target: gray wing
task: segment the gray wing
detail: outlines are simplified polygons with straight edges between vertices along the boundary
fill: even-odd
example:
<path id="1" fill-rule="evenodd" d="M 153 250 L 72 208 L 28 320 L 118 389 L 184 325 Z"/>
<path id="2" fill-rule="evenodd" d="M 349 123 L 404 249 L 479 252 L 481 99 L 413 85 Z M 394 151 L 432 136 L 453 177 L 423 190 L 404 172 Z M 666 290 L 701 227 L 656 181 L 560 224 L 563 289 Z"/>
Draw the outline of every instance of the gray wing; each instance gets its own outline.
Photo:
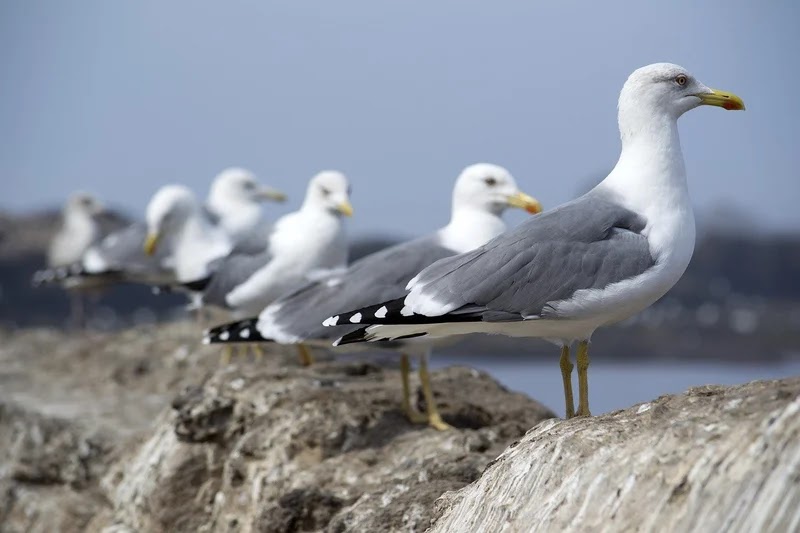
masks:
<path id="1" fill-rule="evenodd" d="M 272 257 L 270 250 L 266 249 L 259 253 L 251 254 L 241 254 L 232 253 L 223 258 L 211 263 L 210 268 L 213 272 L 208 284 L 203 291 L 203 302 L 220 307 L 227 308 L 226 296 L 238 286 L 247 280 L 270 261 Z"/>
<path id="2" fill-rule="evenodd" d="M 235 245 L 232 251 L 233 254 L 245 254 L 249 255 L 258 254 L 266 251 L 269 245 L 269 240 L 274 228 L 272 224 L 264 222 L 258 225 L 241 237 Z"/>
<path id="3" fill-rule="evenodd" d="M 343 273 L 333 275 L 325 279 L 307 284 L 276 302 L 270 307 L 278 311 L 270 318 L 277 327 L 298 337 L 306 339 L 336 338 L 356 327 L 324 328 L 321 323 L 329 316 L 343 309 L 352 309 L 403 296 L 407 282 L 423 269 L 439 259 L 453 255 L 453 251 L 440 245 L 438 236 L 432 235 L 393 246 L 371 254 L 355 262 Z"/>
<path id="4" fill-rule="evenodd" d="M 92 217 L 98 228 L 98 241 L 109 235 L 123 230 L 131 224 L 131 220 L 127 217 L 119 212 L 108 210 L 103 210 Z"/>
<path id="5" fill-rule="evenodd" d="M 149 256 L 144 253 L 143 246 L 148 232 L 144 223 L 134 223 L 119 231 L 109 234 L 94 246 L 94 250 L 106 263 L 108 270 L 121 272 L 124 278 L 134 281 L 138 281 L 150 283 L 162 283 L 173 279 L 172 270 L 169 265 L 170 247 L 167 242 L 159 246 L 153 256 Z"/>
<path id="6" fill-rule="evenodd" d="M 513 230 L 498 237 L 476 250 L 439 261 L 420 273 L 418 281 L 422 286 L 422 294 L 444 305 L 448 313 L 478 316 L 483 320 L 517 320 L 522 316 L 546 315 L 553 312 L 548 303 L 568 299 L 581 289 L 598 289 L 642 273 L 654 265 L 647 240 L 641 233 L 646 223 L 642 217 L 616 203 L 602 191 L 595 190 L 572 202 L 528 220 Z"/>

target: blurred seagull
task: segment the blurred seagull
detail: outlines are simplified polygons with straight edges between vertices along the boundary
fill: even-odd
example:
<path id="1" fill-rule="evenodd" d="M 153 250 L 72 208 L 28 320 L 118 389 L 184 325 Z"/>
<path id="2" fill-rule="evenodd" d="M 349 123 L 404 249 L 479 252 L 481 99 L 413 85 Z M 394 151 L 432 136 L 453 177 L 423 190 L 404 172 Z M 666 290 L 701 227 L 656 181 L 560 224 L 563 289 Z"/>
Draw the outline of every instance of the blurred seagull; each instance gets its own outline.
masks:
<path id="1" fill-rule="evenodd" d="M 94 196 L 84 192 L 78 192 L 70 196 L 62 211 L 61 226 L 52 239 L 47 251 L 47 265 L 54 278 L 56 272 L 62 272 L 65 279 L 68 274 L 70 266 L 79 261 L 85 252 L 108 232 L 117 228 L 125 222 L 119 216 L 110 214 Z M 72 321 L 78 325 L 83 322 L 83 295 L 78 291 L 70 291 Z M 78 284 L 64 283 L 66 289 L 81 289 Z"/>
<path id="2" fill-rule="evenodd" d="M 343 334 L 358 329 L 358 325 L 346 324 L 336 328 L 324 328 L 321 323 L 326 317 L 340 309 L 356 307 L 401 296 L 408 281 L 421 270 L 436 260 L 473 249 L 503 232 L 506 227 L 501 215 L 508 206 L 522 208 L 531 213 L 541 212 L 541 206 L 537 200 L 519 191 L 513 177 L 504 167 L 488 164 L 476 164 L 468 167 L 460 174 L 453 188 L 451 220 L 448 225 L 426 236 L 379 251 L 357 261 L 344 271 L 309 283 L 296 291 L 266 307 L 259 317 L 223 325 L 208 331 L 204 340 L 208 343 L 275 342 L 285 344 L 308 345 L 329 347 L 332 341 Z M 402 352 L 401 363 L 403 383 L 403 411 L 412 422 L 423 421 L 440 430 L 447 427 L 438 413 L 428 380 L 427 357 L 430 346 L 426 343 L 410 343 L 398 339 L 389 348 Z M 422 415 L 411 408 L 408 353 L 420 356 L 420 376 L 428 410 L 427 415 Z"/>
<path id="3" fill-rule="evenodd" d="M 202 303 L 229 310 L 235 316 L 250 316 L 300 284 L 345 267 L 347 260 L 347 241 L 342 216 L 352 216 L 353 211 L 350 201 L 350 185 L 345 175 L 335 171 L 322 171 L 310 180 L 304 202 L 299 210 L 281 217 L 274 225 L 262 251 L 251 253 L 236 250 L 216 264 L 204 283 L 196 280 L 192 285 L 197 286 L 203 284 Z"/>
<path id="4" fill-rule="evenodd" d="M 433 339 L 474 332 L 549 339 L 561 346 L 561 366 L 567 417 L 590 415 L 588 391 L 589 341 L 596 328 L 623 320 L 653 304 L 678 281 L 691 259 L 695 241 L 695 226 L 677 127 L 678 117 L 697 106 L 709 105 L 731 110 L 744 110 L 743 100 L 731 93 L 710 89 L 679 65 L 660 63 L 637 69 L 626 81 L 619 97 L 618 120 L 623 150 L 614 169 L 599 185 L 578 199 L 529 220 L 474 251 L 441 260 L 422 271 L 409 282 L 407 295 L 330 317 L 326 324 L 359 323 L 368 326 L 344 336 L 337 344 L 417 338 Z M 578 341 L 579 407 L 575 413 L 572 396 L 570 345 Z"/>
<path id="5" fill-rule="evenodd" d="M 135 223 L 109 235 L 90 248 L 68 268 L 41 271 L 34 275 L 34 284 L 60 281 L 70 277 L 71 283 L 92 284 L 105 284 L 113 282 L 127 282 L 142 283 L 157 286 L 168 286 L 187 280 L 179 278 L 175 270 L 175 260 L 173 256 L 175 240 L 173 235 L 167 235 L 157 247 L 156 236 L 151 236 L 150 253 L 146 254 L 143 246 L 148 236 L 148 223 Z M 213 182 L 205 206 L 198 206 L 192 194 L 194 215 L 204 220 L 204 230 L 220 229 L 226 234 L 232 245 L 251 239 L 268 231 L 268 224 L 261 219 L 261 205 L 264 200 L 285 201 L 285 195 L 277 190 L 259 184 L 251 172 L 238 168 L 231 168 L 220 173 Z M 158 190 L 151 200 L 151 204 L 158 198 L 165 202 L 164 198 L 177 193 L 171 184 Z M 187 247 L 189 242 L 183 241 L 182 246 Z M 184 189 L 180 196 L 188 192 Z"/>

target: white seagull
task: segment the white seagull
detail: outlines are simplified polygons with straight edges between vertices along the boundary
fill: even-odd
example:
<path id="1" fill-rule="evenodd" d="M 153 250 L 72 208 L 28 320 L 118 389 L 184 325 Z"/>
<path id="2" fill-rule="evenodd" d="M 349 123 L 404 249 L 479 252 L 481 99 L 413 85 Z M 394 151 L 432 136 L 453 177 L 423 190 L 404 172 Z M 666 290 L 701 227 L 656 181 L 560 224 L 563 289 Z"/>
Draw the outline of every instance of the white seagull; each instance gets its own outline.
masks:
<path id="1" fill-rule="evenodd" d="M 638 69 L 627 80 L 619 96 L 618 118 L 622 149 L 616 168 L 599 184 L 584 196 L 529 220 L 474 251 L 438 261 L 410 280 L 404 297 L 338 315 L 329 322 L 346 323 L 357 314 L 365 329 L 343 336 L 339 344 L 418 337 L 438 338 L 476 332 L 548 339 L 562 346 L 561 363 L 567 417 L 574 417 L 569 346 L 578 341 L 579 416 L 590 416 L 588 389 L 589 341 L 596 328 L 626 319 L 654 303 L 676 283 L 690 262 L 695 242 L 695 226 L 676 120 L 687 111 L 705 104 L 732 110 L 744 110 L 743 100 L 732 94 L 708 88 L 682 67 L 661 62 Z"/>
<path id="2" fill-rule="evenodd" d="M 350 201 L 350 186 L 346 175 L 336 171 L 323 171 L 314 176 L 309 183 L 304 201 L 299 210 L 281 217 L 273 226 L 260 251 L 236 250 L 214 265 L 206 280 L 198 275 L 192 285 L 202 290 L 202 303 L 229 310 L 235 317 L 251 316 L 299 285 L 333 271 L 346 267 L 348 249 L 343 216 L 351 216 L 353 211 Z"/>
<path id="3" fill-rule="evenodd" d="M 452 214 L 449 224 L 428 235 L 378 251 L 357 261 L 344 271 L 310 283 L 269 305 L 259 316 L 219 326 L 208 331 L 204 339 L 205 343 L 243 343 L 274 342 L 297 345 L 307 364 L 311 358 L 302 348 L 304 344 L 329 347 L 332 341 L 343 334 L 358 329 L 359 325 L 345 324 L 338 328 L 324 328 L 320 322 L 331 313 L 344 308 L 352 308 L 402 296 L 409 280 L 423 268 L 442 258 L 474 249 L 507 229 L 501 215 L 508 206 L 522 208 L 532 213 L 541 212 L 541 206 L 537 200 L 519 191 L 514 179 L 504 167 L 488 164 L 475 164 L 464 169 L 457 179 L 452 192 Z M 402 340 L 392 343 L 391 349 L 402 352 L 401 364 L 403 383 L 403 411 L 412 422 L 426 422 L 440 430 L 447 427 L 440 417 L 430 390 L 427 368 L 427 354 L 431 347 L 422 343 L 406 344 Z M 419 414 L 411 407 L 408 374 L 408 352 L 421 357 L 420 376 L 428 410 L 426 415 Z"/>
<path id="4" fill-rule="evenodd" d="M 68 267 L 37 272 L 34 277 L 34 283 L 40 283 L 64 281 L 83 284 L 103 284 L 123 281 L 163 286 L 169 286 L 181 281 L 187 281 L 176 276 L 173 245 L 179 242 L 173 235 L 162 232 L 151 235 L 150 254 L 146 254 L 143 247 L 148 236 L 147 223 L 134 223 L 125 228 L 110 234 L 92 246 Z M 232 243 L 237 245 L 255 239 L 269 230 L 261 219 L 261 205 L 264 200 L 285 201 L 285 195 L 275 189 L 259 184 L 251 172 L 238 168 L 231 168 L 220 173 L 213 182 L 205 206 L 199 206 L 192 194 L 194 217 L 202 219 L 205 231 L 216 232 L 216 227 L 225 232 Z M 174 185 L 167 185 L 158 190 L 149 203 L 162 202 L 162 207 L 168 203 L 167 198 L 177 193 Z M 187 197 L 187 190 L 183 188 L 179 196 Z M 162 242 L 156 249 L 155 240 L 160 238 Z M 180 245 L 185 249 L 190 245 L 184 242 Z M 175 224 L 168 224 L 164 227 L 174 228 Z M 191 239 L 190 232 L 185 236 Z"/>

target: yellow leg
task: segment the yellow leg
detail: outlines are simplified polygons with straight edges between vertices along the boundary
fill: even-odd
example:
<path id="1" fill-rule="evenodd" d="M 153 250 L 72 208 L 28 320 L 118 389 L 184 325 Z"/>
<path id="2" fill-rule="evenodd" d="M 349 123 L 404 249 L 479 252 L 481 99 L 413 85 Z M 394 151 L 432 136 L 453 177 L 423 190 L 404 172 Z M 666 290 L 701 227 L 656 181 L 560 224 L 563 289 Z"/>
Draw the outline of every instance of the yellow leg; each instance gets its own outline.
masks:
<path id="1" fill-rule="evenodd" d="M 256 344 L 251 344 L 252 349 L 254 354 L 255 361 L 260 363 L 265 355 L 263 350 L 260 345 Z"/>
<path id="2" fill-rule="evenodd" d="M 567 419 L 571 418 L 575 416 L 574 402 L 572 386 L 571 375 L 573 369 L 573 365 L 570 358 L 570 353 L 569 346 L 565 345 L 561 349 L 560 367 L 562 375 L 564 395 L 565 397 L 565 414 Z"/>
<path id="3" fill-rule="evenodd" d="M 248 354 L 248 347 L 245 345 L 237 344 L 235 350 L 235 356 L 237 359 L 246 358 Z"/>
<path id="4" fill-rule="evenodd" d="M 231 345 L 224 345 L 222 349 L 220 360 L 220 366 L 226 366 L 230 364 L 232 357 L 232 350 Z"/>
<path id="5" fill-rule="evenodd" d="M 589 408 L 588 376 L 589 356 L 589 341 L 583 341 L 578 344 L 577 364 L 577 368 L 579 388 L 579 403 L 577 416 L 591 416 Z"/>
<path id="6" fill-rule="evenodd" d="M 410 422 L 416 424 L 425 423 L 429 420 L 427 416 L 417 411 L 412 405 L 410 397 L 411 395 L 410 380 L 409 376 L 410 372 L 410 363 L 408 355 L 404 354 L 401 354 L 401 374 L 403 390 L 403 399 L 402 408 L 404 413 Z"/>
<path id="7" fill-rule="evenodd" d="M 310 350 L 308 347 L 302 344 L 297 344 L 298 352 L 301 365 L 306 367 L 310 366 L 314 363 L 314 359 Z"/>
<path id="8" fill-rule="evenodd" d="M 443 421 L 439 413 L 431 387 L 428 366 L 427 355 L 423 355 L 420 360 L 419 374 L 425 399 L 428 420 L 428 424 L 432 427 L 438 430 L 445 430 L 452 429 L 452 426 Z"/>

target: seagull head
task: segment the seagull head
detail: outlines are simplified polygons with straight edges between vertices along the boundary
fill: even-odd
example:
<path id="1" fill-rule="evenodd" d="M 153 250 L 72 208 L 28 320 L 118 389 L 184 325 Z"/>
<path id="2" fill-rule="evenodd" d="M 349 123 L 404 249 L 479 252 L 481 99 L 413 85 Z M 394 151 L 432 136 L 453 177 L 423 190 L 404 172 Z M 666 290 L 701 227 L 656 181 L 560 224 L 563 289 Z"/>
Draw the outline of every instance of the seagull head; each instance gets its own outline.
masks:
<path id="1" fill-rule="evenodd" d="M 83 192 L 76 192 L 69 197 L 65 207 L 66 215 L 69 216 L 73 215 L 85 217 L 91 217 L 104 212 L 105 208 L 103 204 L 91 194 Z"/>
<path id="2" fill-rule="evenodd" d="M 702 83 L 683 67 L 669 63 L 657 63 L 639 68 L 631 74 L 624 85 L 619 98 L 620 125 L 637 117 L 639 122 L 651 121 L 659 116 L 664 116 L 677 120 L 683 113 L 702 105 L 718 106 L 728 110 L 744 110 L 745 106 L 741 98 L 732 93 L 710 88 Z"/>
<path id="3" fill-rule="evenodd" d="M 531 196 L 520 191 L 513 177 L 506 168 L 497 165 L 485 163 L 481 163 L 467 166 L 459 176 L 456 182 L 453 193 L 453 210 L 468 208 L 491 212 L 500 215 L 507 207 L 521 208 L 533 214 L 541 212 L 542 208 L 538 200 Z"/>
<path id="4" fill-rule="evenodd" d="M 337 215 L 352 216 L 353 210 L 350 200 L 350 187 L 348 179 L 343 173 L 336 171 L 322 171 L 313 177 L 310 182 L 307 191 L 304 207 L 315 209 L 323 209 L 329 212 Z"/>
<path id="5" fill-rule="evenodd" d="M 228 168 L 217 175 L 211 187 L 207 204 L 213 209 L 219 208 L 224 210 L 226 206 L 231 206 L 268 201 L 282 202 L 286 200 L 286 195 L 277 189 L 260 184 L 253 173 L 243 168 Z"/>
<path id="6" fill-rule="evenodd" d="M 154 255 L 159 242 L 165 235 L 169 235 L 179 231 L 188 218 L 199 209 L 199 205 L 194 194 L 187 187 L 179 185 L 168 185 L 159 189 L 149 202 L 146 212 L 147 235 L 144 245 L 144 250 L 147 255 Z"/>

